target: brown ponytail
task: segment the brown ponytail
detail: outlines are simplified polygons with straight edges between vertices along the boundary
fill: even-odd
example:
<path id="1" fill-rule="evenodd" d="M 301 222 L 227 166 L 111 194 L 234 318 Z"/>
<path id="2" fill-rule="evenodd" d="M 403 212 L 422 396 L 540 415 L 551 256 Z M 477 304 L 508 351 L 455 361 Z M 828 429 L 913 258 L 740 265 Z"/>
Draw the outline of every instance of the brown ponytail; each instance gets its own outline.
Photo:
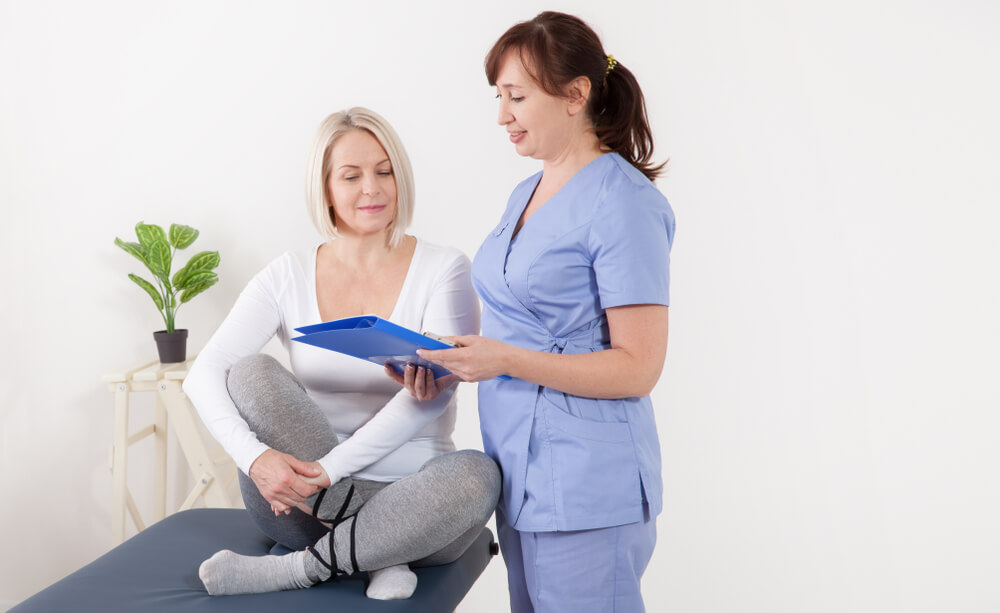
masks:
<path id="1" fill-rule="evenodd" d="M 507 51 L 517 51 L 526 71 L 544 91 L 553 96 L 565 96 L 568 83 L 581 76 L 588 78 L 592 84 L 587 106 L 588 115 L 593 122 L 596 134 L 602 145 L 619 154 L 652 181 L 663 171 L 665 163 L 655 166 L 650 162 L 653 152 L 653 141 L 642 92 L 633 74 L 619 62 L 610 62 L 596 33 L 584 22 L 577 17 L 562 13 L 549 11 L 538 14 L 534 19 L 514 25 L 499 38 L 486 56 L 485 69 L 489 83 L 494 86 Z"/>

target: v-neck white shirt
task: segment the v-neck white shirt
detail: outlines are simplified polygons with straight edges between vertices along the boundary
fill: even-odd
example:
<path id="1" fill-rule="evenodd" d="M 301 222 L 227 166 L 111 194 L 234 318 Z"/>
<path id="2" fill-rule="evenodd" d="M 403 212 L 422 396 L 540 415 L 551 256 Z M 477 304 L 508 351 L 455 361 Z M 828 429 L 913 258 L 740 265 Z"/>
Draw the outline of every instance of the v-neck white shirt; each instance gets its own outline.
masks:
<path id="1" fill-rule="evenodd" d="M 386 376 L 379 365 L 291 340 L 297 327 L 320 323 L 316 286 L 316 247 L 304 253 L 286 253 L 273 261 L 251 280 L 195 362 L 183 386 L 210 431 L 244 473 L 267 448 L 239 415 L 226 388 L 227 371 L 241 358 L 258 352 L 276 333 L 289 354 L 291 369 L 335 429 L 341 443 L 319 461 L 333 482 L 347 476 L 379 481 L 394 481 L 418 470 L 429 459 L 455 449 L 451 436 L 456 418 L 454 386 L 432 401 L 418 402 L 404 389 Z M 477 334 L 479 330 L 479 303 L 471 284 L 469 259 L 457 249 L 433 245 L 418 239 L 410 266 L 389 321 L 411 329 L 445 335 Z"/>

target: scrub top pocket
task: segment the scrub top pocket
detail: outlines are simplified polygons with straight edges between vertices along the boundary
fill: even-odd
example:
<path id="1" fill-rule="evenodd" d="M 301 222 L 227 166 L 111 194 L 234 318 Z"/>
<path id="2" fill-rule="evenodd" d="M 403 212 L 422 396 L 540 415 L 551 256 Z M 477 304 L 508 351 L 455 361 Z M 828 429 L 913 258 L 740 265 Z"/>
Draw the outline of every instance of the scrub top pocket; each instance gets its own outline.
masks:
<path id="1" fill-rule="evenodd" d="M 582 419 L 565 412 L 542 395 L 538 406 L 547 432 L 542 436 L 549 443 L 551 454 L 551 470 L 557 515 L 565 518 L 570 525 L 578 526 L 583 518 L 601 517 L 604 526 L 635 522 L 641 519 L 642 488 L 638 463 L 636 459 L 630 425 L 626 422 L 601 422 Z"/>

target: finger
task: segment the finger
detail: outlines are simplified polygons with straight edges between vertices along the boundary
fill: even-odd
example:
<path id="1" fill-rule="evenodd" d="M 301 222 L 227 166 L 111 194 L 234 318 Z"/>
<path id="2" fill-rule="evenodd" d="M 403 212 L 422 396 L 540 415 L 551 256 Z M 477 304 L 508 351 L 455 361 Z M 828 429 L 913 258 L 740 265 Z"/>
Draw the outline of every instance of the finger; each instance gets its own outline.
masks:
<path id="1" fill-rule="evenodd" d="M 325 473 L 321 475 L 316 477 L 306 477 L 302 480 L 319 488 L 328 487 L 330 481 Z"/>
<path id="2" fill-rule="evenodd" d="M 313 493 L 315 487 L 303 480 L 297 472 L 294 466 L 288 464 L 286 468 L 275 481 L 271 486 L 278 499 L 284 498 L 293 502 L 290 506 L 293 506 Z"/>
<path id="3" fill-rule="evenodd" d="M 437 395 L 438 389 L 434 377 L 434 372 L 430 369 L 425 369 L 424 384 L 425 391 L 428 399 Z"/>
<path id="4" fill-rule="evenodd" d="M 300 477 L 296 477 L 296 481 L 289 485 L 290 492 L 286 495 L 292 502 L 291 506 L 295 506 L 313 494 L 317 490 L 316 486 L 307 482 Z"/>
<path id="5" fill-rule="evenodd" d="M 404 368 L 404 385 L 409 392 L 413 395 L 414 389 L 414 383 L 415 369 L 412 364 L 408 363 Z"/>
<path id="6" fill-rule="evenodd" d="M 392 366 L 387 363 L 385 366 L 385 373 L 393 380 L 400 385 L 404 385 L 404 376 L 401 374 L 396 372 Z"/>
<path id="7" fill-rule="evenodd" d="M 462 348 L 455 348 L 453 349 L 432 350 L 426 349 L 418 349 L 417 354 L 422 358 L 435 363 L 440 364 L 445 361 L 454 360 L 458 358 L 463 350 Z"/>
<path id="8" fill-rule="evenodd" d="M 280 495 L 271 503 L 276 506 L 277 506 L 283 510 L 296 506 L 298 502 L 287 496 Z"/>
<path id="9" fill-rule="evenodd" d="M 273 493 L 273 499 L 277 500 L 289 506 L 293 506 L 310 495 L 313 490 L 313 486 L 305 482 L 290 467 L 271 486 Z"/>
<path id="10" fill-rule="evenodd" d="M 419 399 L 424 399 L 426 394 L 426 380 L 425 373 L 428 371 L 422 367 L 417 367 L 414 376 L 414 388 L 415 396 Z"/>
<path id="11" fill-rule="evenodd" d="M 311 463 L 318 467 L 319 476 L 311 477 L 303 477 L 303 481 L 319 488 L 327 487 L 331 484 L 331 480 L 323 467 L 317 463 Z"/>
<path id="12" fill-rule="evenodd" d="M 319 465 L 314 462 L 308 462 L 292 457 L 289 462 L 290 465 L 295 472 L 301 477 L 317 477 L 324 471 Z"/>

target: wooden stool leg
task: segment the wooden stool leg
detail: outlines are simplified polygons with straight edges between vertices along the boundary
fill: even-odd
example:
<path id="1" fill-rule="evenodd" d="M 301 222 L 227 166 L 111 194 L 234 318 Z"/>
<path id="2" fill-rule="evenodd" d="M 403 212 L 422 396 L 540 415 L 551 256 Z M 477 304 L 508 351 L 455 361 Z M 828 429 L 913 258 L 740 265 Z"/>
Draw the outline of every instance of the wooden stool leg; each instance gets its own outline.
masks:
<path id="1" fill-rule="evenodd" d="M 218 470 L 209 453 L 201 433 L 193 408 L 180 388 L 180 383 L 176 381 L 160 381 L 159 392 L 167 409 L 170 421 L 192 473 L 198 482 L 181 509 L 190 508 L 199 495 L 203 495 L 207 506 L 218 507 L 231 507 L 232 504 L 225 489 L 225 483 L 219 477 Z"/>
<path id="2" fill-rule="evenodd" d="M 153 463 L 153 523 L 161 520 L 166 517 L 167 462 L 167 412 L 161 397 L 157 393 L 155 402 L 154 435 L 155 445 Z"/>
<path id="3" fill-rule="evenodd" d="M 129 387 L 127 383 L 118 383 L 115 390 L 115 416 L 112 469 L 113 479 L 112 508 L 112 544 L 116 545 L 125 541 L 125 521 L 127 486 L 128 430 L 129 395 Z"/>

